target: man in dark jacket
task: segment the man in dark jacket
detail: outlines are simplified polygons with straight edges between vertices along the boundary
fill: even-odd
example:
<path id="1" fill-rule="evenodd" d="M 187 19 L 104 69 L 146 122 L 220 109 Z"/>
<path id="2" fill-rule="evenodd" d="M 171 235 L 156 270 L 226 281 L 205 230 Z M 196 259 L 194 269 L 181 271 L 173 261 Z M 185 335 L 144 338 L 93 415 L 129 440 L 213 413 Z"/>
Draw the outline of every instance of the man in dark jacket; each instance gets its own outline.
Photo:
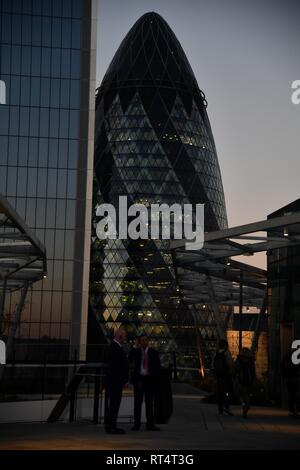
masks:
<path id="1" fill-rule="evenodd" d="M 299 373 L 299 365 L 293 364 L 292 359 L 292 355 L 294 351 L 291 346 L 288 351 L 282 360 L 281 365 L 281 375 L 286 385 L 288 396 L 289 415 L 293 417 L 299 417 L 299 414 L 297 412 L 297 392 Z"/>
<path id="2" fill-rule="evenodd" d="M 117 428 L 117 421 L 122 395 L 123 386 L 128 382 L 128 363 L 126 355 L 123 349 L 123 345 L 126 340 L 126 333 L 124 329 L 118 329 L 115 333 L 114 339 L 110 346 L 108 361 L 107 378 L 107 382 L 106 386 L 108 402 L 107 404 L 105 425 L 107 433 L 114 434 L 124 434 L 125 430 Z"/>
<path id="3" fill-rule="evenodd" d="M 155 389 L 159 380 L 160 366 L 160 360 L 158 352 L 149 346 L 149 340 L 147 334 L 142 334 L 139 338 L 139 346 L 132 351 L 131 357 L 133 364 L 132 380 L 134 387 L 134 425 L 132 430 L 139 430 L 141 425 L 141 412 L 144 395 L 145 397 L 147 428 L 149 430 L 157 431 L 160 429 L 154 425 L 154 401 Z"/>
<path id="4" fill-rule="evenodd" d="M 230 401 L 232 397 L 233 393 L 233 383 L 232 379 L 233 367 L 233 363 L 231 355 L 228 348 L 228 343 L 225 339 L 221 339 L 213 363 L 214 371 L 217 381 L 217 392 L 218 408 L 219 414 L 223 414 L 223 410 L 224 411 L 231 416 L 233 415 L 230 410 Z"/>

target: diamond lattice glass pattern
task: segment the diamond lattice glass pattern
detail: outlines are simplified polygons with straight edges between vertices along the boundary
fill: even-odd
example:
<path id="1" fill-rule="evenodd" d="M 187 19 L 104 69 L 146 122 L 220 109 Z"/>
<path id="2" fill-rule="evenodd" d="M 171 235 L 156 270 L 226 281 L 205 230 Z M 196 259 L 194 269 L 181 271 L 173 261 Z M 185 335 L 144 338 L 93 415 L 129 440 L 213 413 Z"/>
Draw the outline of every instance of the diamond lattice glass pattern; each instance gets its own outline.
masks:
<path id="1" fill-rule="evenodd" d="M 205 231 L 218 230 L 227 226 L 227 219 L 222 181 L 214 142 L 206 110 L 206 100 L 199 88 L 189 63 L 177 39 L 165 21 L 156 13 L 149 13 L 140 18 L 127 35 L 117 51 L 97 93 L 96 108 L 94 207 L 103 201 L 112 203 L 118 208 L 118 196 L 127 195 L 129 204 L 139 202 L 149 205 L 153 203 L 205 203 Z M 159 346 L 163 345 L 165 349 L 180 347 L 183 352 L 197 347 L 197 338 L 210 343 L 206 349 L 210 351 L 216 339 L 216 326 L 209 310 L 203 311 L 202 306 L 189 306 L 180 294 L 176 281 L 176 269 L 167 242 L 158 240 L 121 240 L 99 241 L 93 235 L 91 265 L 91 283 L 90 298 L 92 310 L 104 330 L 124 324 L 132 334 L 144 329 Z M 97 221 L 94 215 L 93 230 Z"/>

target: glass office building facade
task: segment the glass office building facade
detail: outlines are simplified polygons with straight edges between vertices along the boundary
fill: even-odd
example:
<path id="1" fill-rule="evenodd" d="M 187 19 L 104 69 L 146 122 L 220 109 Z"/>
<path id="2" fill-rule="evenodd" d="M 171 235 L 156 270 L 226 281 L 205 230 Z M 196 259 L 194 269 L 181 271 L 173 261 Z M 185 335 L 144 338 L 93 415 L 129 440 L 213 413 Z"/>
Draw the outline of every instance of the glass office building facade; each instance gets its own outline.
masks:
<path id="1" fill-rule="evenodd" d="M 36 357 L 41 360 L 44 354 L 56 358 L 68 358 L 71 346 L 84 356 L 84 351 L 79 345 L 86 343 L 91 214 L 92 175 L 93 157 L 96 23 L 96 6 L 94 0 L 0 0 L 0 60 L 0 78 L 6 85 L 6 104 L 0 106 L 0 190 L 47 248 L 47 278 L 33 286 L 28 294 L 15 342 L 17 359 Z M 6 298 L 5 313 L 13 312 L 15 300 L 13 295 Z M 52 350 L 30 347 L 49 343 L 53 345 Z"/>
<path id="2" fill-rule="evenodd" d="M 153 203 L 181 204 L 188 203 L 205 203 L 205 231 L 216 230 L 227 227 L 227 220 L 223 189 L 215 145 L 206 110 L 207 102 L 199 87 L 182 47 L 168 25 L 158 14 L 148 13 L 139 19 L 122 42 L 109 67 L 97 94 L 96 105 L 94 208 L 103 201 L 113 203 L 117 208 L 119 195 L 127 196 L 129 204 L 142 203 L 149 207 Z M 101 241 L 93 237 L 91 260 L 90 305 L 100 327 L 104 333 L 122 324 L 133 334 L 145 329 L 157 344 L 167 349 L 196 347 L 198 333 L 205 340 L 216 340 L 215 326 L 208 310 L 187 305 L 181 297 L 176 280 L 176 270 L 167 240 L 115 240 Z M 97 218 L 94 211 L 93 220 L 95 229 Z"/>

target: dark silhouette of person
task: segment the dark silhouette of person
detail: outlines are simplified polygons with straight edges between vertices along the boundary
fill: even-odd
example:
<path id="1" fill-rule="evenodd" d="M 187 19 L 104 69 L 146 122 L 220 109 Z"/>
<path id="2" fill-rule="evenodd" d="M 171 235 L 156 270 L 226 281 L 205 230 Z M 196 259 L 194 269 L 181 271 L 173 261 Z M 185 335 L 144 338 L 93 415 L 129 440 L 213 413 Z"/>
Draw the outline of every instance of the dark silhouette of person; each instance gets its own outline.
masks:
<path id="1" fill-rule="evenodd" d="M 292 355 L 294 351 L 291 346 L 288 351 L 283 358 L 281 362 L 281 375 L 286 385 L 288 395 L 288 399 L 289 415 L 293 417 L 299 417 L 299 414 L 297 412 L 297 394 L 299 371 L 299 365 L 294 364 L 292 361 Z"/>
<path id="2" fill-rule="evenodd" d="M 124 329 L 118 329 L 115 333 L 114 338 L 110 346 L 109 350 L 107 374 L 106 391 L 107 389 L 107 402 L 105 424 L 106 432 L 112 434 L 124 434 L 125 432 L 123 429 L 117 428 L 117 420 L 122 397 L 123 386 L 128 382 L 128 362 L 126 354 L 123 349 L 123 345 L 126 340 L 126 333 Z"/>
<path id="3" fill-rule="evenodd" d="M 217 392 L 218 410 L 220 415 L 224 412 L 231 416 L 233 415 L 230 410 L 230 403 L 233 393 L 233 383 L 232 379 L 233 369 L 233 362 L 230 353 L 228 349 L 228 342 L 223 339 L 219 341 L 219 345 L 213 361 L 214 372 L 217 380 Z"/>
<path id="4" fill-rule="evenodd" d="M 147 334 L 141 334 L 139 337 L 139 347 L 134 348 L 131 353 L 131 359 L 133 363 L 132 381 L 134 388 L 134 425 L 132 430 L 139 430 L 141 425 L 141 414 L 143 399 L 145 395 L 145 401 L 147 425 L 146 426 L 148 430 L 157 431 L 161 429 L 155 425 L 154 412 L 154 403 L 155 393 L 159 377 L 161 367 L 159 353 L 154 349 L 149 346 L 149 340 Z"/>
<path id="5" fill-rule="evenodd" d="M 238 355 L 235 362 L 234 367 L 234 375 L 237 393 L 240 399 L 242 405 L 243 415 L 244 418 L 247 418 L 248 412 L 250 408 L 250 395 L 255 378 L 255 366 L 254 357 L 250 349 L 245 346 Z"/>

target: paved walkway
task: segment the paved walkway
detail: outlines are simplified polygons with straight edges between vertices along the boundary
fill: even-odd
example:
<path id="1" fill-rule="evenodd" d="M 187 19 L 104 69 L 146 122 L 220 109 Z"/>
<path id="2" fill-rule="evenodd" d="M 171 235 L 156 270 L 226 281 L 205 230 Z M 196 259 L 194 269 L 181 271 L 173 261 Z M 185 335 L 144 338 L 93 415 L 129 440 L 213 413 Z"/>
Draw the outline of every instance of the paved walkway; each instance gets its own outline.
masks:
<path id="1" fill-rule="evenodd" d="M 168 425 L 162 425 L 160 432 L 147 431 L 143 429 L 139 432 L 134 432 L 130 430 L 131 425 L 127 424 L 121 425 L 126 431 L 126 435 L 120 436 L 107 435 L 104 431 L 102 425 L 95 425 L 83 422 L 46 424 L 0 424 L 0 449 L 92 449 L 97 450 L 146 449 L 154 450 L 170 449 L 296 449 L 300 449 L 300 419 L 289 418 L 284 410 L 269 408 L 253 408 L 247 420 L 241 419 L 239 407 L 233 407 L 235 417 L 217 416 L 215 405 L 201 403 L 199 396 L 184 395 L 174 397 L 174 414 Z"/>

